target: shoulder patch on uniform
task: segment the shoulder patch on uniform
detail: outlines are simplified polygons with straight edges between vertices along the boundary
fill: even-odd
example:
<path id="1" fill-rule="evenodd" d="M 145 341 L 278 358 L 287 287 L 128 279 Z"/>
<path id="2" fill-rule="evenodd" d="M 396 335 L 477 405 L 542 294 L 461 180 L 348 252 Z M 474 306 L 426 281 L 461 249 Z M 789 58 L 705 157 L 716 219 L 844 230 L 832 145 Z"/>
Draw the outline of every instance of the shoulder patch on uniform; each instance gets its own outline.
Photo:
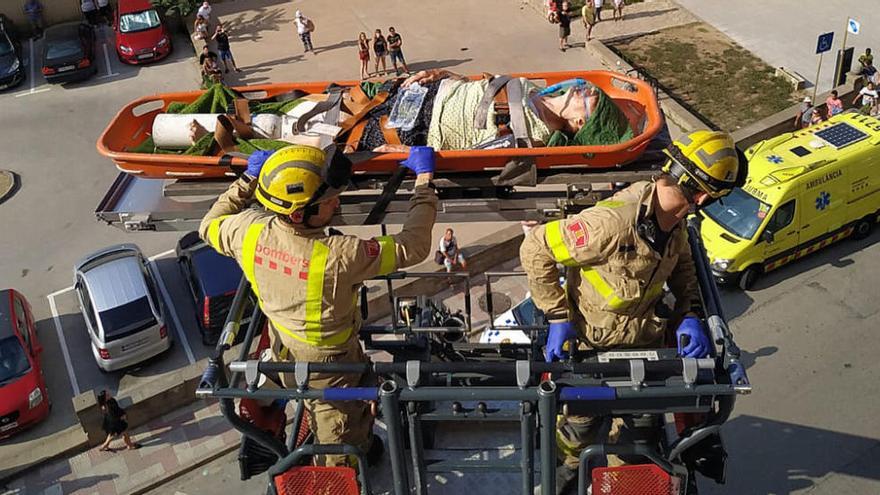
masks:
<path id="1" fill-rule="evenodd" d="M 371 258 L 377 258 L 380 254 L 381 248 L 379 242 L 374 239 L 370 239 L 372 240 L 363 241 L 363 248 L 366 255 Z"/>
<path id="2" fill-rule="evenodd" d="M 581 220 L 576 220 L 576 221 L 569 223 L 566 228 L 574 235 L 575 239 L 575 247 L 585 247 L 589 239 L 588 233 L 584 224 Z"/>

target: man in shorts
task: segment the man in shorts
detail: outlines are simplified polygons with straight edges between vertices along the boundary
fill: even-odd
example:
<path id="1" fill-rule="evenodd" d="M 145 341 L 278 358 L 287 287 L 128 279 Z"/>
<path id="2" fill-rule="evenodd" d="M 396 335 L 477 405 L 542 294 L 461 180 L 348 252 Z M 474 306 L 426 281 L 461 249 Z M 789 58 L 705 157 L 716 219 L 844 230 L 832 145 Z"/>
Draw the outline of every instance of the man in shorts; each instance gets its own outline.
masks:
<path id="1" fill-rule="evenodd" d="M 226 33 L 222 23 L 218 23 L 212 39 L 216 41 L 217 45 L 218 55 L 224 66 L 225 72 L 229 73 L 229 63 L 236 72 L 241 72 L 241 69 L 237 68 L 236 64 L 232 55 L 230 45 L 228 34 Z"/>
<path id="2" fill-rule="evenodd" d="M 391 60 L 396 74 L 399 75 L 400 73 L 397 62 L 399 60 L 404 71 L 404 72 L 409 73 L 410 71 L 407 65 L 401 48 L 402 42 L 401 36 L 396 31 L 394 27 L 389 27 L 389 34 L 387 38 Z"/>
<path id="3" fill-rule="evenodd" d="M 565 52 L 568 45 L 568 36 L 571 34 L 570 25 L 571 20 L 570 5 L 568 1 L 564 1 L 561 8 L 558 12 L 559 30 L 559 47 L 560 51 Z"/>

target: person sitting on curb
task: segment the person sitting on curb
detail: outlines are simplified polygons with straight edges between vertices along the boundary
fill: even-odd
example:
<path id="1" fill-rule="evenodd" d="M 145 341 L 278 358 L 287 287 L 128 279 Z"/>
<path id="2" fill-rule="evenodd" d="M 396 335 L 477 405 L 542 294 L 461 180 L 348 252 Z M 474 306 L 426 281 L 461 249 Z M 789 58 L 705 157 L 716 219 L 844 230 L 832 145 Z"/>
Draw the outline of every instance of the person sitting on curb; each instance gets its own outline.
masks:
<path id="1" fill-rule="evenodd" d="M 445 266 L 447 273 L 451 273 L 455 268 L 457 264 L 463 270 L 467 270 L 467 264 L 464 256 L 459 247 L 452 228 L 447 228 L 444 235 L 440 240 L 438 248 L 438 259 L 442 256 L 442 264 Z"/>

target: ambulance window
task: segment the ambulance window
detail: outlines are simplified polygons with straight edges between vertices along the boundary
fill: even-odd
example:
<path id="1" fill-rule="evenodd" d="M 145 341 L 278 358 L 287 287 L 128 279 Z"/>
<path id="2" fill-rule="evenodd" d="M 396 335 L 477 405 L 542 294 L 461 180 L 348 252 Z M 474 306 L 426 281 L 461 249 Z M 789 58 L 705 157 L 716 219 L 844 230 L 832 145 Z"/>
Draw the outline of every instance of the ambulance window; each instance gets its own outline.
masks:
<path id="1" fill-rule="evenodd" d="M 778 208 L 768 223 L 766 230 L 775 233 L 788 226 L 793 221 L 795 210 L 795 200 L 791 200 Z"/>

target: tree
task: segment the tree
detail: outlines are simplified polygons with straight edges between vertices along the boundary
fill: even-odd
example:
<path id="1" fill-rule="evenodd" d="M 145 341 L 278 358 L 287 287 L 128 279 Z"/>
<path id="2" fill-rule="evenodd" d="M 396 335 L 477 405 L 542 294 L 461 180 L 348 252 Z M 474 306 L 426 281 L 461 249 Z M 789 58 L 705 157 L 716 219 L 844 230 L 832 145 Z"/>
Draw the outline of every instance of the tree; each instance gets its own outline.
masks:
<path id="1" fill-rule="evenodd" d="M 154 6 L 164 12 L 166 16 L 183 18 L 196 11 L 201 2 L 198 0 L 151 0 Z"/>

